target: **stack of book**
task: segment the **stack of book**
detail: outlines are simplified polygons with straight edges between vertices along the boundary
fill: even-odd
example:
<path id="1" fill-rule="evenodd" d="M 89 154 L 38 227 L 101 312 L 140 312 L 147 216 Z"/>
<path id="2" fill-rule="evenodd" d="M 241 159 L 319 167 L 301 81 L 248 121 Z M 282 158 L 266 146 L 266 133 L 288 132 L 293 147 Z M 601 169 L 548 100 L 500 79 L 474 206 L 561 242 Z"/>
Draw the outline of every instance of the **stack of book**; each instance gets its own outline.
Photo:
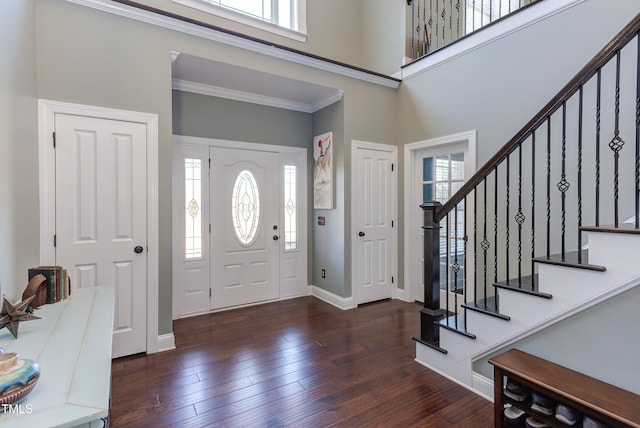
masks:
<path id="1" fill-rule="evenodd" d="M 30 281 L 35 275 L 42 274 L 46 279 L 47 295 L 46 304 L 55 303 L 67 298 L 70 294 L 71 291 L 70 280 L 67 269 L 60 266 L 41 266 L 28 269 L 28 276 Z"/>

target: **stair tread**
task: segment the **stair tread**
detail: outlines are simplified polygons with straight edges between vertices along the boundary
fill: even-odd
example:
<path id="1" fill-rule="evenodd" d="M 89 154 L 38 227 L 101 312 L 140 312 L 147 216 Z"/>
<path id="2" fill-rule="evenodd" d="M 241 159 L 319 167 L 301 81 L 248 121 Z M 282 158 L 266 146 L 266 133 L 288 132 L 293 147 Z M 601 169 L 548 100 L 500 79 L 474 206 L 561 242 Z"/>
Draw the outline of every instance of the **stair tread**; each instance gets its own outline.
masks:
<path id="1" fill-rule="evenodd" d="M 451 315 L 446 317 L 439 321 L 438 325 L 449 330 L 463 335 L 470 338 L 474 339 L 477 337 L 465 329 L 465 313 L 458 313 L 460 314 Z"/>
<path id="2" fill-rule="evenodd" d="M 620 224 L 616 227 L 612 225 L 590 226 L 580 226 L 580 231 L 611 233 L 634 234 L 640 234 L 640 229 L 636 228 L 634 224 L 624 223 Z"/>
<path id="3" fill-rule="evenodd" d="M 539 290 L 538 281 L 538 274 L 524 276 L 519 279 L 514 278 L 504 281 L 493 283 L 493 286 L 504 289 L 510 290 L 527 294 L 544 298 L 551 299 L 552 295 L 548 293 L 542 292 Z"/>
<path id="4" fill-rule="evenodd" d="M 606 267 L 598 265 L 588 264 L 588 250 L 579 251 L 566 252 L 563 258 L 561 254 L 555 254 L 548 257 L 547 256 L 537 257 L 532 260 L 538 263 L 557 265 L 578 268 L 606 272 Z"/>
<path id="5" fill-rule="evenodd" d="M 462 305 L 463 307 L 474 311 L 479 312 L 502 319 L 506 320 L 510 320 L 510 316 L 500 313 L 496 307 L 496 297 L 491 296 L 483 299 L 478 299 L 472 302 L 468 302 Z"/>

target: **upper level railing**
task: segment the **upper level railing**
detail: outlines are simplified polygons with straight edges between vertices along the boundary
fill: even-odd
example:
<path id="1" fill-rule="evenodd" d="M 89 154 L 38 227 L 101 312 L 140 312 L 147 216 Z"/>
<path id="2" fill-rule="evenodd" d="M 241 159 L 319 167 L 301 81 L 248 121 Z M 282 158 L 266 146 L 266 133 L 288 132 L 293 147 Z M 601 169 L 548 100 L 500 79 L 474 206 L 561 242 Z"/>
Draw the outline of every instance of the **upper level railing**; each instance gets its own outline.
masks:
<path id="1" fill-rule="evenodd" d="M 542 0 L 407 0 L 407 4 L 411 7 L 407 37 L 409 45 L 407 51 L 407 56 L 414 60 L 418 59 L 454 42 L 471 33 L 521 9 L 530 4 Z"/>
<path id="2" fill-rule="evenodd" d="M 501 317 L 498 294 L 494 288 L 516 288 L 524 292 L 550 298 L 538 290 L 534 262 L 563 262 L 586 268 L 600 269 L 588 263 L 582 229 L 583 225 L 620 227 L 626 219 L 632 218 L 631 228 L 640 229 L 640 15 L 638 15 L 484 165 L 443 205 L 437 202 L 424 202 L 424 226 L 425 306 L 422 312 L 421 342 L 437 348 L 439 341 L 438 324 L 470 336 L 461 307 Z M 441 290 L 454 297 L 440 305 Z"/>

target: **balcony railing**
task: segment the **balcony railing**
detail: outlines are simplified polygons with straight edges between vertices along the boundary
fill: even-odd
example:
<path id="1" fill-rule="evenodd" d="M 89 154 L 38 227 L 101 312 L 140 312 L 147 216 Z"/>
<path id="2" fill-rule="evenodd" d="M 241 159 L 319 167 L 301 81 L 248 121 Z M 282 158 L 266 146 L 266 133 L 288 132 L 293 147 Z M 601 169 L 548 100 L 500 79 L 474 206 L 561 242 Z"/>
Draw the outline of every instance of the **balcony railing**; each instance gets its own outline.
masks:
<path id="1" fill-rule="evenodd" d="M 406 0 L 411 9 L 409 18 L 410 23 L 409 27 L 407 56 L 414 60 L 421 58 L 458 40 L 465 36 L 540 0 Z"/>

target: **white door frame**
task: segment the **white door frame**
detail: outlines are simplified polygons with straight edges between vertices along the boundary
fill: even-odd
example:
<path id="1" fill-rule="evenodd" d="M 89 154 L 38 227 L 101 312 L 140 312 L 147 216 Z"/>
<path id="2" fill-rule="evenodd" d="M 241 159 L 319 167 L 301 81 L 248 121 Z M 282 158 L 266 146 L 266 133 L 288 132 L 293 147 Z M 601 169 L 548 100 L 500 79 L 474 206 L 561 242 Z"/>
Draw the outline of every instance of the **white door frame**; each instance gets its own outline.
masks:
<path id="1" fill-rule="evenodd" d="M 416 208 L 411 196 L 414 194 L 415 161 L 416 153 L 423 149 L 468 141 L 468 156 L 465 157 L 465 179 L 467 179 L 472 175 L 467 175 L 467 171 L 475 172 L 476 168 L 476 130 L 469 131 L 417 142 L 404 145 L 404 277 L 405 291 L 411 302 L 416 300 L 416 287 L 412 286 L 413 282 L 411 265 L 413 261 L 419 259 L 419 255 L 414 254 L 412 243 L 412 236 L 417 232 L 412 229 L 412 214 Z"/>
<path id="2" fill-rule="evenodd" d="M 182 144 L 212 148 L 228 148 L 246 150 L 276 152 L 280 154 L 281 162 L 278 166 L 283 167 L 283 159 L 287 157 L 296 156 L 301 158 L 300 167 L 300 182 L 298 198 L 300 210 L 299 219 L 302 220 L 298 226 L 299 260 L 305 284 L 300 285 L 299 293 L 295 294 L 294 290 L 289 290 L 283 294 L 282 283 L 280 285 L 281 294 L 279 300 L 284 300 L 309 294 L 308 277 L 308 230 L 309 226 L 308 219 L 308 161 L 306 148 L 256 143 L 179 135 L 173 135 L 174 157 L 175 162 L 175 145 Z M 177 319 L 183 317 L 177 304 L 180 298 L 181 289 L 174 285 L 173 290 L 172 318 Z M 174 251 L 173 256 L 173 276 L 174 284 L 179 284 L 179 265 L 177 261 L 178 254 Z M 181 238 L 179 231 L 182 226 L 176 223 L 177 218 L 174 214 L 173 233 L 174 242 Z M 284 258 L 280 257 L 279 269 L 282 275 Z M 174 187 L 178 185 L 175 171 L 172 178 Z M 189 316 L 213 312 L 209 310 L 201 313 L 194 313 Z M 277 183 L 282 188 L 282 177 Z M 177 204 L 173 203 L 173 211 Z M 222 310 L 228 310 L 233 308 L 223 308 Z M 209 272 L 212 267 L 208 266 Z M 249 306 L 254 304 L 244 305 Z"/>
<path id="3" fill-rule="evenodd" d="M 55 153 L 52 136 L 55 129 L 55 114 L 65 114 L 139 123 L 145 124 L 147 133 L 147 242 L 147 320 L 146 353 L 152 353 L 173 348 L 173 333 L 158 336 L 158 292 L 159 244 L 158 195 L 158 115 L 152 114 L 40 99 L 38 103 L 39 125 L 39 165 L 40 237 L 40 264 L 52 266 L 55 262 L 55 248 L 52 244 L 55 231 Z"/>
<path id="4" fill-rule="evenodd" d="M 357 256 L 356 234 L 358 230 L 357 220 L 354 213 L 356 202 L 356 181 L 354 177 L 361 173 L 358 169 L 356 155 L 357 149 L 366 149 L 390 152 L 392 153 L 392 162 L 394 165 L 392 176 L 392 216 L 394 223 L 392 238 L 392 274 L 395 280 L 392 286 L 392 298 L 402 298 L 403 290 L 399 288 L 398 273 L 398 227 L 397 223 L 398 213 L 398 190 L 397 146 L 385 144 L 352 140 L 351 149 L 351 233 L 350 241 L 351 243 L 351 267 L 352 289 L 352 297 L 354 304 L 359 301 L 357 297 L 359 291 L 355 284 L 359 284 L 358 280 L 359 276 L 355 263 Z"/>

